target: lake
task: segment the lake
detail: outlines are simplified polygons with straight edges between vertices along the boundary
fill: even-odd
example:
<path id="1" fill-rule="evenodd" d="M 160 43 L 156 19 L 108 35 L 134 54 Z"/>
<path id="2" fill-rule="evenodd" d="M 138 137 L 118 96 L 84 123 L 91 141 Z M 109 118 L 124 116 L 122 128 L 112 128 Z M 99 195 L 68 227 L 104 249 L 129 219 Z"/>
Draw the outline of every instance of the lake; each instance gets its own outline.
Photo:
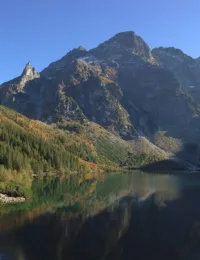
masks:
<path id="1" fill-rule="evenodd" d="M 76 176 L 61 180 L 54 178 L 35 179 L 32 185 L 32 198 L 24 203 L 0 206 L 0 259 L 34 260 L 95 259 L 103 260 L 142 259 L 200 259 L 200 175 L 188 173 L 146 173 L 137 171 L 129 173 L 117 173 L 103 176 L 97 180 L 80 181 Z"/>

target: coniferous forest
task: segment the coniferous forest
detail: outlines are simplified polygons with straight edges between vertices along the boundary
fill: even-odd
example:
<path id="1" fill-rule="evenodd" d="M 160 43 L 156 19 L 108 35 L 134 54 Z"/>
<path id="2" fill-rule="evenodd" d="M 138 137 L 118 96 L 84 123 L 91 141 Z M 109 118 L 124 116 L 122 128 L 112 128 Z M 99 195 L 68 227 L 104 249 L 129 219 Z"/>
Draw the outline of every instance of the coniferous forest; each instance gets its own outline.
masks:
<path id="1" fill-rule="evenodd" d="M 43 175 L 62 175 L 67 176 L 71 174 L 76 174 L 83 176 L 89 173 L 91 177 L 94 172 L 101 172 L 117 170 L 122 166 L 126 166 L 132 162 L 136 165 L 141 164 L 137 156 L 133 155 L 126 143 L 121 141 L 121 139 L 115 136 L 99 126 L 95 124 L 87 123 L 81 126 L 75 122 L 66 122 L 54 125 L 50 125 L 37 121 L 29 119 L 10 109 L 0 106 L 0 193 L 3 192 L 14 195 L 25 194 L 26 188 L 31 186 L 34 175 L 38 176 Z M 127 158 L 130 159 L 127 164 Z M 77 127 L 79 130 L 77 134 Z M 149 156 L 147 159 L 151 159 Z"/>

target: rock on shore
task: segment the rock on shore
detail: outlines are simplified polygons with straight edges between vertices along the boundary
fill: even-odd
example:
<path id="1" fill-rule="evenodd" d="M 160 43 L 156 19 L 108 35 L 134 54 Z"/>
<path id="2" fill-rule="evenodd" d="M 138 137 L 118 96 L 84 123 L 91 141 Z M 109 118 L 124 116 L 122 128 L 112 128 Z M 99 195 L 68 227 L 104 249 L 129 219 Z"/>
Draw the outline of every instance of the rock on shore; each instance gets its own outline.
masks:
<path id="1" fill-rule="evenodd" d="M 25 202 L 25 198 L 23 197 L 10 197 L 4 194 L 0 194 L 0 202 L 5 204 L 12 203 L 18 203 Z"/>

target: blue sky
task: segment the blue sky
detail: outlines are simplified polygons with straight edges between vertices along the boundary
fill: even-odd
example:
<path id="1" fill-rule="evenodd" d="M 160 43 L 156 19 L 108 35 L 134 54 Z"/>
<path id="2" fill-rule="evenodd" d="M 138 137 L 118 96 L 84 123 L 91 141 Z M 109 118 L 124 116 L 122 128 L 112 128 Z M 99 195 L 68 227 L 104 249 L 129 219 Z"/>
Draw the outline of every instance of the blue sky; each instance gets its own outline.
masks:
<path id="1" fill-rule="evenodd" d="M 200 35 L 199 31 L 200 19 L 199 11 L 200 9 L 200 0 L 86 0 L 0 0 L 0 84 L 5 81 L 19 75 L 22 71 L 25 65 L 29 60 L 39 72 L 51 62 L 63 56 L 71 49 L 80 45 L 88 49 L 92 48 L 117 33 L 122 31 L 133 30 L 145 40 L 151 48 L 161 46 L 174 46 L 181 49 L 189 55 L 193 57 L 200 57 Z"/>

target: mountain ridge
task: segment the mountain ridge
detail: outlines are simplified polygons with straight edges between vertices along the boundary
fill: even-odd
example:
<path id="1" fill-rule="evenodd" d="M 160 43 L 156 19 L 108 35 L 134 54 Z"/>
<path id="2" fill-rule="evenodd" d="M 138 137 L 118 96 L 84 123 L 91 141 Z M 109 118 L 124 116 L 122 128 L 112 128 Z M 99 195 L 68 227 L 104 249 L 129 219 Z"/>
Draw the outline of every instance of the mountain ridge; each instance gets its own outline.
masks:
<path id="1" fill-rule="evenodd" d="M 0 103 L 29 117 L 51 124 L 57 124 L 74 120 L 80 123 L 89 122 L 97 123 L 118 137 L 129 141 L 144 137 L 162 149 L 163 145 L 159 143 L 157 137 L 165 134 L 165 140 L 173 140 L 179 148 L 181 143 L 200 143 L 200 136 L 198 132 L 200 125 L 200 66 L 198 60 L 188 56 L 180 50 L 173 47 L 166 48 L 162 47 L 150 49 L 148 45 L 142 38 L 131 31 L 117 34 L 89 51 L 81 46 L 72 50 L 60 59 L 51 63 L 39 73 L 38 73 L 28 64 L 21 76 L 17 78 L 18 82 L 12 80 L 0 85 Z M 171 153 L 170 145 L 166 145 L 166 152 Z"/>

